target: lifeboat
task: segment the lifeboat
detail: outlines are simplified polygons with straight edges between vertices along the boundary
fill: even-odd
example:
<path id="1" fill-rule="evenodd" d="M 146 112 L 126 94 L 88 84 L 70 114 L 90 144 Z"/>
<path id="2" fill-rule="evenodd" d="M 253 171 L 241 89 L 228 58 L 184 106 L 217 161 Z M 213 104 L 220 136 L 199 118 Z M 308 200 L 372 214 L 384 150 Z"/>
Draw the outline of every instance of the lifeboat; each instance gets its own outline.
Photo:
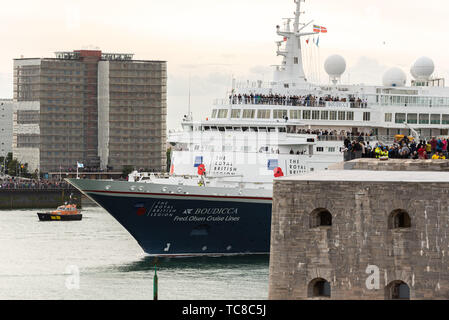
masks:
<path id="1" fill-rule="evenodd" d="M 82 219 L 82 215 L 80 211 L 76 206 L 76 204 L 67 204 L 65 205 L 59 206 L 56 210 L 49 212 L 41 213 L 37 213 L 38 216 L 40 221 L 71 221 L 80 220 Z"/>

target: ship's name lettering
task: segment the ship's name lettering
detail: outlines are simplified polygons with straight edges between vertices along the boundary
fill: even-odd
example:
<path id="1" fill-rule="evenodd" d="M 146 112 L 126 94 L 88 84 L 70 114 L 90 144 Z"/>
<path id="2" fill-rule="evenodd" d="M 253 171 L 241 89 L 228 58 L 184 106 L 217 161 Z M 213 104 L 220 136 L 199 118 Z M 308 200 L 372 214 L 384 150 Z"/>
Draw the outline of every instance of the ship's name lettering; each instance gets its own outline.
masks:
<path id="1" fill-rule="evenodd" d="M 194 214 L 199 215 L 213 215 L 232 214 L 237 214 L 238 212 L 238 208 L 198 208 L 194 213 Z"/>

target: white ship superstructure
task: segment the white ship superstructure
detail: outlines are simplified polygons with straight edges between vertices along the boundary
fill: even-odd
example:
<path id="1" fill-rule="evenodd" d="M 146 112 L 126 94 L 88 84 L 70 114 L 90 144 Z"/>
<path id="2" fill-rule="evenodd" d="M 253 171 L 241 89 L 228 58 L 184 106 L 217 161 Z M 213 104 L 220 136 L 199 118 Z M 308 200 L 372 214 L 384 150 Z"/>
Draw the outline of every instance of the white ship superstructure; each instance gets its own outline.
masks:
<path id="1" fill-rule="evenodd" d="M 326 169 L 330 165 L 343 160 L 343 140 L 347 138 L 352 140 L 362 135 L 364 140 L 373 146 L 377 143 L 390 144 L 396 135 L 412 135 L 415 129 L 421 138 L 427 140 L 434 136 L 447 136 L 449 127 L 449 89 L 444 86 L 444 79 L 431 78 L 434 71 L 433 61 L 425 57 L 420 58 L 410 70 L 414 80 L 406 87 L 407 75 L 396 67 L 386 71 L 381 86 L 345 85 L 339 81 L 346 68 L 346 63 L 343 57 L 335 55 L 329 57 L 324 65 L 330 81 L 322 85 L 310 83 L 304 74 L 301 39 L 318 33 L 304 31 L 313 22 L 301 23 L 302 7 L 303 0 L 297 0 L 295 17 L 287 20 L 284 29 L 277 25 L 276 32 L 283 39 L 277 43 L 277 55 L 282 57 L 282 64 L 275 66 L 273 82 L 251 81 L 240 83 L 234 81 L 228 96 L 214 101 L 210 116 L 201 121 L 193 121 L 191 114 L 184 116 L 181 132 L 169 132 L 169 142 L 173 145 L 172 160 L 172 173 L 196 175 L 196 168 L 199 162 L 204 163 L 208 172 L 213 176 L 228 175 L 239 176 L 242 181 L 258 179 L 269 182 L 273 177 L 274 164 L 278 164 L 285 176 Z"/>
<path id="2" fill-rule="evenodd" d="M 314 35 L 317 31 L 306 31 L 313 22 L 301 23 L 303 0 L 297 0 L 295 17 L 287 21 L 285 28 L 277 27 L 276 32 L 283 39 L 277 43 L 277 55 L 282 57 L 282 63 L 275 67 L 273 81 L 266 83 L 261 81 L 240 83 L 234 82 L 227 96 L 215 101 L 210 114 L 205 120 L 195 121 L 189 112 L 182 121 L 182 131 L 170 131 L 168 140 L 172 146 L 170 173 L 163 176 L 147 173 L 132 172 L 128 181 L 111 181 L 70 179 L 69 182 L 100 204 L 124 226 L 147 253 L 154 255 L 183 256 L 188 255 L 269 254 L 273 179 L 278 176 L 288 176 L 327 169 L 329 165 L 343 161 L 343 143 L 345 139 L 361 139 L 373 146 L 377 143 L 392 143 L 396 134 L 411 135 L 426 140 L 433 136 L 447 136 L 449 128 L 449 89 L 444 87 L 444 80 L 432 78 L 434 67 L 432 60 L 424 57 L 417 60 L 410 71 L 415 80 L 407 87 L 407 76 L 401 69 L 393 68 L 385 73 L 382 86 L 344 85 L 339 81 L 346 68 L 345 59 L 338 55 L 330 56 L 324 64 L 330 83 L 321 85 L 310 83 L 304 73 L 302 54 L 303 38 Z"/>

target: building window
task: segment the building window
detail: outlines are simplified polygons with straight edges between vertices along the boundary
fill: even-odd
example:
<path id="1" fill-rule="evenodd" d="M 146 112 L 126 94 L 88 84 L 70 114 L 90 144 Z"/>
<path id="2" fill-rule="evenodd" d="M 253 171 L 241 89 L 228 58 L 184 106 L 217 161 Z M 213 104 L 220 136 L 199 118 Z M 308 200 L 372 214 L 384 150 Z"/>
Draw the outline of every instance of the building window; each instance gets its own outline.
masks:
<path id="1" fill-rule="evenodd" d="M 329 120 L 337 120 L 337 111 L 330 111 L 330 116 Z"/>
<path id="2" fill-rule="evenodd" d="M 298 57 L 294 57 L 294 64 L 298 64 Z"/>
<path id="3" fill-rule="evenodd" d="M 411 228 L 411 219 L 407 211 L 400 209 L 399 209 L 392 211 L 389 217 L 389 229 L 394 229 Z"/>
<path id="4" fill-rule="evenodd" d="M 330 298 L 331 296 L 331 288 L 330 283 L 326 280 L 322 278 L 316 278 L 309 283 L 308 290 L 308 296 L 311 298 Z"/>
<path id="5" fill-rule="evenodd" d="M 338 114 L 338 120 L 345 120 L 345 111 L 339 111 Z"/>
<path id="6" fill-rule="evenodd" d="M 213 109 L 212 112 L 212 118 L 216 118 L 217 113 L 217 109 Z"/>
<path id="7" fill-rule="evenodd" d="M 398 280 L 392 282 L 386 287 L 385 292 L 386 299 L 391 300 L 410 300 L 410 288 L 405 282 Z"/>
<path id="8" fill-rule="evenodd" d="M 316 151 L 317 149 L 317 152 L 324 152 L 324 147 L 317 147 Z"/>
<path id="9" fill-rule="evenodd" d="M 312 120 L 319 120 L 320 118 L 320 111 L 312 111 Z"/>
<path id="10" fill-rule="evenodd" d="M 310 215 L 310 228 L 327 227 L 332 226 L 332 216 L 330 212 L 326 209 L 322 208 L 318 208 L 313 211 Z"/>
<path id="11" fill-rule="evenodd" d="M 352 112 L 347 112 L 347 120 L 349 121 L 353 121 L 354 119 L 354 112 L 350 111 Z"/>
<path id="12" fill-rule="evenodd" d="M 385 113 L 385 122 L 392 122 L 392 113 Z"/>

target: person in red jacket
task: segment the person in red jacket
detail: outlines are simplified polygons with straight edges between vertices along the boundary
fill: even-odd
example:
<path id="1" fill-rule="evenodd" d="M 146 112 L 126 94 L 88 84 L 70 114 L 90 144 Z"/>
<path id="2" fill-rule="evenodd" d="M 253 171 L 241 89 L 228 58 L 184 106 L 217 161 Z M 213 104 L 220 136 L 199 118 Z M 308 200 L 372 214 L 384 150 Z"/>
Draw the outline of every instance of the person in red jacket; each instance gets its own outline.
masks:
<path id="1" fill-rule="evenodd" d="M 422 146 L 418 149 L 418 153 L 419 159 L 427 159 L 426 153 L 426 149 L 425 146 Z"/>

